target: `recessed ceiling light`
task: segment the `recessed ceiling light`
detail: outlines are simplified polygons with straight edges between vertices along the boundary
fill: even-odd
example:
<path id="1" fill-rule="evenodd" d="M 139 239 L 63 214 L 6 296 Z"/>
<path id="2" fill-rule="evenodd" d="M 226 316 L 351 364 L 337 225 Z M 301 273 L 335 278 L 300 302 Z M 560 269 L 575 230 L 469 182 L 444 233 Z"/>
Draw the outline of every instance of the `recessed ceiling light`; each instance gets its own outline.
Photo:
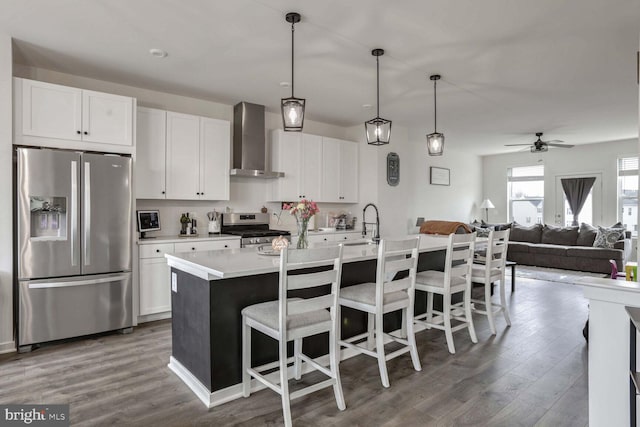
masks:
<path id="1" fill-rule="evenodd" d="M 364 109 L 368 109 L 372 108 L 372 105 L 370 104 L 363 104 L 362 107 Z"/>
<path id="2" fill-rule="evenodd" d="M 282 83 L 281 81 L 279 85 L 284 88 L 289 88 L 291 86 L 290 82 L 283 81 Z"/>
<path id="3" fill-rule="evenodd" d="M 167 52 L 161 49 L 155 48 L 153 48 L 149 50 L 149 53 L 153 56 L 159 58 L 164 58 L 168 56 Z"/>

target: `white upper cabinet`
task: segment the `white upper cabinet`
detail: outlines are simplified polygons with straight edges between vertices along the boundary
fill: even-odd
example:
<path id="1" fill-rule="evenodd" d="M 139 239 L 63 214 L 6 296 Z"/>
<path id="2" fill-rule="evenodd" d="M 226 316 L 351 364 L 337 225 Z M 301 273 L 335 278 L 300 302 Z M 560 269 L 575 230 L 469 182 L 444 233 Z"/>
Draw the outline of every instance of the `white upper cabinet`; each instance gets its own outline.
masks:
<path id="1" fill-rule="evenodd" d="M 108 144 L 123 145 L 132 145 L 133 140 L 132 135 L 133 103 L 131 98 L 127 97 L 85 90 L 82 93 L 83 129 L 83 133 L 82 137 L 84 141 Z"/>
<path id="2" fill-rule="evenodd" d="M 200 198 L 206 200 L 229 200 L 230 157 L 230 123 L 226 121 L 200 117 Z"/>
<path id="3" fill-rule="evenodd" d="M 135 190 L 137 199 L 166 199 L 166 193 L 166 115 L 166 111 L 141 107 L 138 107 L 137 112 L 136 162 L 134 170 L 136 182 Z"/>
<path id="4" fill-rule="evenodd" d="M 272 169 L 285 172 L 284 178 L 273 179 L 270 201 L 295 201 L 305 198 L 320 202 L 347 203 L 358 203 L 358 145 L 352 142 L 331 138 L 296 132 L 285 132 L 281 130 L 274 130 L 272 134 L 271 153 Z"/>
<path id="5" fill-rule="evenodd" d="M 167 112 L 167 135 L 166 144 L 167 166 L 167 199 L 195 200 L 200 199 L 200 122 L 199 117 L 180 113 Z"/>
<path id="6" fill-rule="evenodd" d="M 21 114 L 16 123 L 21 123 L 21 137 L 43 137 L 56 140 L 79 141 L 90 144 L 85 146 L 76 144 L 65 145 L 61 142 L 34 140 L 20 140 L 16 142 L 31 145 L 46 145 L 61 148 L 95 148 L 91 144 L 103 144 L 133 147 L 133 110 L 135 103 L 134 98 L 85 90 L 37 81 L 16 78 L 15 83 L 16 93 L 22 93 L 21 99 L 17 103 L 16 114 Z"/>
<path id="7" fill-rule="evenodd" d="M 322 146 L 322 159 L 323 163 L 322 186 L 321 200 L 325 202 L 358 203 L 358 181 L 359 177 L 358 170 L 358 144 L 348 141 L 344 141 L 332 138 L 323 137 Z"/>
<path id="8" fill-rule="evenodd" d="M 24 135 L 77 140 L 82 140 L 82 93 L 80 89 L 29 80 L 22 80 L 22 131 Z"/>
<path id="9" fill-rule="evenodd" d="M 166 199 L 195 200 L 229 200 L 230 136 L 230 123 L 226 121 L 171 112 L 166 112 Z"/>

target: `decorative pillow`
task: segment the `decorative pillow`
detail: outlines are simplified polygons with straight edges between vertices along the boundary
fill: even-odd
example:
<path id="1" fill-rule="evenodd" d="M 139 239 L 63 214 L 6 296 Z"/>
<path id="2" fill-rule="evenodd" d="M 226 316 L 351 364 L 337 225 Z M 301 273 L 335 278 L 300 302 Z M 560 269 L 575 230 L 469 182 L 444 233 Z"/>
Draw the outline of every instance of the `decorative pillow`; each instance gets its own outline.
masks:
<path id="1" fill-rule="evenodd" d="M 512 223 L 498 223 L 494 224 L 486 223 L 483 219 L 481 222 L 481 227 L 486 228 L 491 228 L 495 230 L 496 231 L 501 231 L 512 228 Z"/>
<path id="2" fill-rule="evenodd" d="M 477 227 L 476 225 L 475 230 L 477 234 L 477 237 L 489 237 L 490 232 L 493 231 L 493 228 Z"/>
<path id="3" fill-rule="evenodd" d="M 540 224 L 536 224 L 530 227 L 526 227 L 521 225 L 514 222 L 511 228 L 510 236 L 509 240 L 512 241 L 534 243 L 541 243 L 542 225 Z"/>
<path id="4" fill-rule="evenodd" d="M 615 243 L 622 237 L 624 233 L 624 229 L 620 228 L 605 228 L 599 226 L 597 234 L 594 242 L 592 247 L 609 248 L 614 248 Z"/>
<path id="5" fill-rule="evenodd" d="M 545 224 L 543 227 L 541 237 L 541 243 L 546 244 L 551 244 L 567 246 L 575 246 L 578 238 L 578 226 L 570 227 L 557 227 Z"/>
<path id="6" fill-rule="evenodd" d="M 598 229 L 590 225 L 585 223 L 581 223 L 576 243 L 577 246 L 582 246 L 593 247 L 597 235 Z"/>

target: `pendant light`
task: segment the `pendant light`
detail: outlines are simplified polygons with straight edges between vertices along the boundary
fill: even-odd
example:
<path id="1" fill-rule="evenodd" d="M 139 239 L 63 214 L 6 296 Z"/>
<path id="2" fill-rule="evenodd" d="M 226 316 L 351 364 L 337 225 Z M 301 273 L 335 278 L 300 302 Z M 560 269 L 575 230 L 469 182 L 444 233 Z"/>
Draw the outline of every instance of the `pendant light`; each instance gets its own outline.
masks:
<path id="1" fill-rule="evenodd" d="M 380 104 L 379 99 L 379 57 L 385 53 L 383 49 L 372 49 L 372 55 L 376 57 L 377 97 L 377 116 L 369 121 L 365 122 L 365 127 L 368 145 L 382 145 L 389 144 L 390 140 L 391 128 L 392 121 L 384 119 L 380 117 L 379 108 Z"/>
<path id="2" fill-rule="evenodd" d="M 427 142 L 428 154 L 431 156 L 441 156 L 443 153 L 445 137 L 444 134 L 437 132 L 437 111 L 436 88 L 436 83 L 442 76 L 435 74 L 437 75 L 431 75 L 430 78 L 434 83 L 434 132 L 426 136 Z"/>
<path id="3" fill-rule="evenodd" d="M 303 126 L 305 107 L 305 99 L 297 98 L 294 97 L 294 24 L 300 22 L 301 18 L 300 13 L 290 12 L 292 13 L 287 13 L 285 18 L 288 23 L 291 23 L 291 97 L 281 99 L 281 107 L 284 131 L 295 131 L 299 132 L 303 130 Z"/>

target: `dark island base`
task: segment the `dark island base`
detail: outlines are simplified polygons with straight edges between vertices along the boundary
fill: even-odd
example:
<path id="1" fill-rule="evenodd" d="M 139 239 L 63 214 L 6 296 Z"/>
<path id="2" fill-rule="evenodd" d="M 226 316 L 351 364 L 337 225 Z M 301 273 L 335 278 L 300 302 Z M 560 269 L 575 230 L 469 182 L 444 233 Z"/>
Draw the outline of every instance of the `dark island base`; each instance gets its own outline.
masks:
<path id="1" fill-rule="evenodd" d="M 177 274 L 177 292 L 172 292 L 172 357 L 188 369 L 211 393 L 242 382 L 241 356 L 242 352 L 241 331 L 242 321 L 241 310 L 249 305 L 278 299 L 279 273 L 274 273 L 210 281 L 204 280 L 172 267 L 172 273 Z M 343 264 L 341 288 L 366 282 L 375 282 L 376 259 Z M 254 330 L 252 336 L 252 367 L 274 362 L 278 357 L 277 342 Z M 367 319 L 366 314 L 343 307 L 342 314 L 342 337 L 346 338 L 366 332 Z M 304 353 L 314 358 L 328 353 L 328 338 L 326 333 L 303 339 Z M 443 268 L 445 251 L 420 253 L 418 271 Z M 400 329 L 401 312 L 385 314 L 384 329 L 390 331 Z M 423 292 L 417 292 L 415 310 L 416 314 L 425 312 L 426 300 Z M 305 297 L 314 296 L 314 290 L 305 290 L 298 295 Z M 434 301 L 436 307 L 442 303 L 436 294 Z M 289 343 L 291 355 L 293 351 L 293 343 Z M 303 271 L 322 270 L 318 268 Z"/>

